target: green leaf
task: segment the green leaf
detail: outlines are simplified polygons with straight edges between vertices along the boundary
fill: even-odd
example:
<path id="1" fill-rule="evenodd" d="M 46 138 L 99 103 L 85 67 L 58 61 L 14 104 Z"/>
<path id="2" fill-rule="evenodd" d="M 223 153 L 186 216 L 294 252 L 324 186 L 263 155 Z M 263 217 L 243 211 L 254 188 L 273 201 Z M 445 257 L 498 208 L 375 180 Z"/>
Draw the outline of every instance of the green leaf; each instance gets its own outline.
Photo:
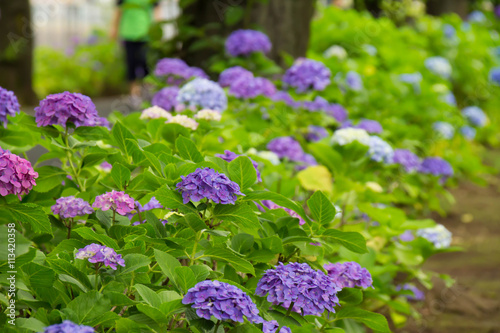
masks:
<path id="1" fill-rule="evenodd" d="M 231 239 L 231 246 L 233 250 L 242 254 L 249 250 L 253 245 L 254 243 L 254 237 L 251 235 L 243 233 L 240 233 L 236 235 Z"/>
<path id="2" fill-rule="evenodd" d="M 232 26 L 241 21 L 244 16 L 245 10 L 240 6 L 229 6 L 229 7 L 225 13 L 224 18 L 226 25 L 231 26 Z"/>
<path id="3" fill-rule="evenodd" d="M 294 211 L 302 217 L 306 222 L 311 220 L 306 216 L 303 208 L 293 201 L 280 194 L 274 192 L 268 191 L 252 191 L 254 192 L 247 193 L 245 197 L 242 198 L 242 200 L 247 201 L 252 201 L 271 200 L 276 204 Z"/>
<path id="4" fill-rule="evenodd" d="M 328 198 L 321 192 L 317 190 L 311 197 L 307 202 L 309 208 L 313 219 L 323 225 L 327 225 L 334 220 L 336 212 L 335 208 Z"/>
<path id="5" fill-rule="evenodd" d="M 202 162 L 203 158 L 201 154 L 196 147 L 196 145 L 190 140 L 183 136 L 179 136 L 175 142 L 175 145 L 178 152 L 181 157 L 185 159 L 190 160 L 196 163 Z"/>
<path id="6" fill-rule="evenodd" d="M 88 325 L 92 324 L 110 310 L 111 308 L 110 300 L 106 298 L 101 294 L 96 291 L 90 291 L 80 295 L 67 304 L 67 308 L 62 310 L 62 312 L 68 312 L 67 310 L 72 311 L 76 316 L 76 321 L 75 323 L 79 324 Z"/>
<path id="7" fill-rule="evenodd" d="M 360 322 L 377 332 L 385 332 L 389 333 L 391 332 L 388 325 L 387 319 L 383 315 L 364 310 L 358 308 L 348 307 L 341 307 L 336 314 L 336 320 L 343 319 L 352 319 Z"/>
<path id="8" fill-rule="evenodd" d="M 176 285 L 180 287 L 180 289 L 184 291 L 184 293 L 185 293 L 197 283 L 196 278 L 194 273 L 190 268 L 185 266 L 180 266 L 182 267 L 176 267 L 174 272 L 175 274 L 175 281 Z"/>
<path id="9" fill-rule="evenodd" d="M 210 270 L 208 266 L 204 265 L 194 265 L 188 267 L 193 271 L 195 278 L 196 282 L 200 282 L 205 280 L 209 275 L 211 270 Z"/>
<path id="10" fill-rule="evenodd" d="M 357 253 L 368 253 L 366 246 L 366 241 L 362 235 L 356 232 L 345 232 L 334 229 L 328 229 L 318 237 L 323 238 L 328 242 L 339 243 L 347 249 Z"/>
<path id="11" fill-rule="evenodd" d="M 54 282 L 55 278 L 55 272 L 51 269 L 47 267 L 31 262 L 24 265 L 21 268 L 24 274 L 25 282 L 28 282 L 32 288 L 46 288 L 52 286 Z"/>
<path id="12" fill-rule="evenodd" d="M 85 227 L 81 227 L 83 228 L 79 228 L 72 230 L 74 231 L 72 232 L 77 234 L 84 239 L 94 241 L 96 241 L 108 247 L 112 248 L 116 250 L 120 248 L 119 247 L 115 240 L 106 235 L 102 234 L 98 234 L 94 231 L 92 229 Z"/>
<path id="13" fill-rule="evenodd" d="M 143 300 L 151 306 L 155 308 L 158 308 L 161 304 L 161 300 L 157 293 L 149 288 L 141 284 L 135 284 L 134 287 L 137 291 Z"/>
<path id="14" fill-rule="evenodd" d="M 329 146 L 325 144 L 321 143 L 316 143 L 308 145 L 310 150 L 318 161 L 322 164 L 328 167 L 335 175 L 344 172 L 344 162 L 342 156 L 336 151 Z"/>
<path id="15" fill-rule="evenodd" d="M 184 219 L 187 225 L 196 232 L 203 230 L 208 228 L 204 221 L 200 218 L 199 214 L 191 213 L 184 216 Z"/>
<path id="16" fill-rule="evenodd" d="M 106 128 L 102 127 L 94 127 L 80 126 L 75 129 L 74 134 L 83 138 L 87 140 L 95 140 L 93 141 L 105 140 L 109 138 L 109 132 Z"/>
<path id="17" fill-rule="evenodd" d="M 221 220 L 233 222 L 235 225 L 243 230 L 248 231 L 254 233 L 260 228 L 260 224 L 256 214 L 247 204 L 226 205 L 219 204 L 215 206 L 214 213 L 214 217 L 215 217 Z"/>
<path id="18" fill-rule="evenodd" d="M 43 166 L 35 170 L 39 173 L 39 177 L 35 180 L 37 185 L 33 188 L 34 191 L 43 193 L 51 190 L 57 186 L 60 186 L 64 180 L 68 180 L 66 178 L 67 175 L 66 172 L 59 168 L 52 166 Z"/>
<path id="19" fill-rule="evenodd" d="M 68 262 L 62 259 L 47 259 L 48 264 L 56 273 L 69 275 L 78 281 L 84 286 L 91 291 L 92 285 L 88 277 L 74 266 Z M 85 293 L 88 290 L 84 290 Z"/>
<path id="20" fill-rule="evenodd" d="M 137 310 L 138 310 L 155 321 L 156 323 L 161 324 L 165 324 L 169 323 L 171 319 L 164 314 L 163 312 L 156 308 L 150 306 L 146 304 L 136 304 Z"/>
<path id="21" fill-rule="evenodd" d="M 10 212 L 14 219 L 20 221 L 20 222 L 29 224 L 34 232 L 38 234 L 46 233 L 52 235 L 52 228 L 49 220 L 47 215 L 40 206 L 30 203 L 25 203 L 23 204 L 10 204 L 6 207 Z"/>
<path id="22" fill-rule="evenodd" d="M 154 249 L 155 258 L 159 265 L 162 271 L 171 281 L 175 281 L 175 268 L 182 266 L 176 258 L 169 254 L 156 249 Z"/>
<path id="23" fill-rule="evenodd" d="M 227 249 L 219 248 L 212 248 L 205 251 L 203 255 L 205 257 L 210 257 L 213 259 L 222 260 L 227 262 L 233 266 L 238 272 L 247 273 L 255 275 L 255 271 L 252 264 L 246 260 L 236 255 L 231 251 Z"/>
<path id="24" fill-rule="evenodd" d="M 162 238 L 167 236 L 167 233 L 164 225 L 159 220 L 154 213 L 150 211 L 146 211 L 145 213 L 145 217 L 148 224 L 152 225 L 158 238 Z"/>
<path id="25" fill-rule="evenodd" d="M 136 139 L 128 129 L 123 125 L 119 122 L 117 122 L 113 127 L 111 133 L 114 140 L 119 148 L 128 156 L 132 156 L 132 152 L 130 146 L 127 146 L 127 139 L 130 139 L 134 141 L 138 141 Z"/>
<path id="26" fill-rule="evenodd" d="M 321 165 L 316 165 L 314 166 L 310 166 L 303 170 L 299 172 L 296 176 L 303 188 L 309 191 L 323 191 L 328 193 L 332 191 L 333 184 L 331 175 L 329 171 L 325 166 Z"/>
<path id="27" fill-rule="evenodd" d="M 239 185 L 242 191 L 254 185 L 257 180 L 257 176 L 256 171 L 252 163 L 248 157 L 244 156 L 240 156 L 235 159 L 229 163 L 228 171 L 230 179 L 235 182 Z"/>
<path id="28" fill-rule="evenodd" d="M 350 304 L 356 305 L 361 303 L 363 300 L 363 293 L 361 289 L 351 288 L 343 288 L 337 295 L 340 301 Z"/>
<path id="29" fill-rule="evenodd" d="M 165 208 L 172 209 L 177 209 L 184 213 L 198 213 L 198 212 L 192 203 L 189 202 L 186 204 L 183 203 L 182 195 L 175 191 L 168 189 L 165 185 L 157 190 L 154 194 L 156 198 Z"/>
<path id="30" fill-rule="evenodd" d="M 229 330 L 228 333 L 261 333 L 263 332 L 254 325 L 250 324 L 243 324 Z"/>
<path id="31" fill-rule="evenodd" d="M 16 323 L 15 327 L 19 329 L 26 329 L 30 330 L 34 332 L 44 332 L 47 325 L 41 321 L 33 317 L 29 317 L 31 318 L 16 318 Z"/>
<path id="32" fill-rule="evenodd" d="M 133 272 L 142 267 L 146 267 L 147 266 L 151 263 L 151 259 L 145 255 L 136 253 L 132 253 L 124 256 L 125 263 L 125 267 L 123 267 L 120 273 L 120 275 L 129 274 L 127 273 Z"/>
<path id="33" fill-rule="evenodd" d="M 176 142 L 176 139 L 181 136 L 188 137 L 189 137 L 189 130 L 186 128 L 178 124 L 172 123 L 167 123 L 169 124 L 165 124 L 162 130 L 162 137 L 167 141 L 172 143 Z"/>
<path id="34" fill-rule="evenodd" d="M 110 174 L 115 183 L 120 190 L 124 190 L 130 180 L 131 176 L 131 173 L 129 169 L 120 163 L 114 163 Z"/>
<path id="35" fill-rule="evenodd" d="M 152 169 L 156 172 L 158 176 L 163 176 L 162 170 L 162 166 L 157 156 L 150 152 L 146 151 L 142 151 L 144 158 L 145 158 L 143 163 L 141 163 L 141 166 L 145 164 L 152 167 Z"/>
<path id="36" fill-rule="evenodd" d="M 131 235 L 142 235 L 146 234 L 146 230 L 142 228 L 138 228 L 134 226 L 114 225 L 109 228 L 108 233 L 110 237 L 119 241 L 119 240 L 123 240 L 126 236 Z"/>

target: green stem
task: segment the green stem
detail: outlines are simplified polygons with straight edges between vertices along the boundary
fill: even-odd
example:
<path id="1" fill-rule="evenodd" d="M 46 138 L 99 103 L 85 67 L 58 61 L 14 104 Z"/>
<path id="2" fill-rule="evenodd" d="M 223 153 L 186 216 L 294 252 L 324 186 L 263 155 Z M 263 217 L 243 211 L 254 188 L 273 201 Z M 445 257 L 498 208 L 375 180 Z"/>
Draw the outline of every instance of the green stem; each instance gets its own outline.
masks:
<path id="1" fill-rule="evenodd" d="M 116 210 L 113 209 L 112 212 L 113 210 L 112 224 L 115 225 Z"/>
<path id="2" fill-rule="evenodd" d="M 94 266 L 95 264 L 95 286 L 97 292 L 98 290 L 98 281 L 99 271 L 98 273 L 99 269 L 99 263 L 95 263 Z"/>
<path id="3" fill-rule="evenodd" d="M 289 307 L 286 313 L 286 316 L 290 316 L 291 313 L 293 309 L 294 303 L 295 302 L 292 302 Z"/>
<path id="4" fill-rule="evenodd" d="M 217 333 L 217 331 L 221 323 L 221 320 L 218 320 L 214 329 L 214 333 Z"/>

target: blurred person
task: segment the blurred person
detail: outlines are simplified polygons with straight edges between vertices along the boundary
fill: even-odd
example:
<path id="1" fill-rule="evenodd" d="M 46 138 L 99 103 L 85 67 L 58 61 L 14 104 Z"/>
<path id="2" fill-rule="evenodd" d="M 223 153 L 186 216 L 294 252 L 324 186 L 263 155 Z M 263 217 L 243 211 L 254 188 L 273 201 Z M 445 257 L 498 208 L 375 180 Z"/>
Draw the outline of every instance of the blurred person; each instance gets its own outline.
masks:
<path id="1" fill-rule="evenodd" d="M 134 100 L 140 101 L 141 91 L 141 81 L 149 72 L 146 59 L 149 30 L 153 23 L 160 18 L 159 1 L 151 0 L 117 0 L 117 7 L 115 11 L 111 31 L 111 38 L 115 40 L 118 38 L 123 42 L 126 56 L 127 78 L 130 83 L 130 94 Z"/>

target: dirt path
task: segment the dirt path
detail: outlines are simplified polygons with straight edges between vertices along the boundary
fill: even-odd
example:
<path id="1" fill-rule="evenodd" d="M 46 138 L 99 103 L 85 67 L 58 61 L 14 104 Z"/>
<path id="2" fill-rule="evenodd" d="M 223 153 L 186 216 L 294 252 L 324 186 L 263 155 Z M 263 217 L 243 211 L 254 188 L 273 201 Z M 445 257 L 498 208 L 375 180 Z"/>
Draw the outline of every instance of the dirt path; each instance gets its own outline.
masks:
<path id="1" fill-rule="evenodd" d="M 437 281 L 434 287 L 426 296 L 426 300 L 420 310 L 422 317 L 421 323 L 414 322 L 399 332 L 403 333 L 500 333 L 500 178 L 492 178 L 492 186 L 482 187 L 468 183 L 463 184 L 458 188 L 452 191 L 456 199 L 456 203 L 451 212 L 446 218 L 437 218 L 438 222 L 446 226 L 454 234 L 454 245 L 463 246 L 464 252 L 440 254 L 435 256 L 423 268 L 442 274 L 448 274 L 456 280 L 456 284 L 450 288 L 446 288 L 442 282 Z"/>

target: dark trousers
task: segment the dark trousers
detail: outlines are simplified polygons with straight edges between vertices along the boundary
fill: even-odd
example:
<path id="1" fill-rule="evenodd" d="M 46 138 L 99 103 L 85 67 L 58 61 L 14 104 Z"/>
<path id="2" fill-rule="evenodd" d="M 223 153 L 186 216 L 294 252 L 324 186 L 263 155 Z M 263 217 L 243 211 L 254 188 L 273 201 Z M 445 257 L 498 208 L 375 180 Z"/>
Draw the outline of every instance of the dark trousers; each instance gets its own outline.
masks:
<path id="1" fill-rule="evenodd" d="M 130 81 L 134 81 L 137 79 L 141 79 L 149 74 L 149 70 L 147 64 L 146 58 L 147 50 L 147 42 L 137 41 L 124 41 L 124 45 L 126 57 L 127 69 L 127 79 Z"/>

